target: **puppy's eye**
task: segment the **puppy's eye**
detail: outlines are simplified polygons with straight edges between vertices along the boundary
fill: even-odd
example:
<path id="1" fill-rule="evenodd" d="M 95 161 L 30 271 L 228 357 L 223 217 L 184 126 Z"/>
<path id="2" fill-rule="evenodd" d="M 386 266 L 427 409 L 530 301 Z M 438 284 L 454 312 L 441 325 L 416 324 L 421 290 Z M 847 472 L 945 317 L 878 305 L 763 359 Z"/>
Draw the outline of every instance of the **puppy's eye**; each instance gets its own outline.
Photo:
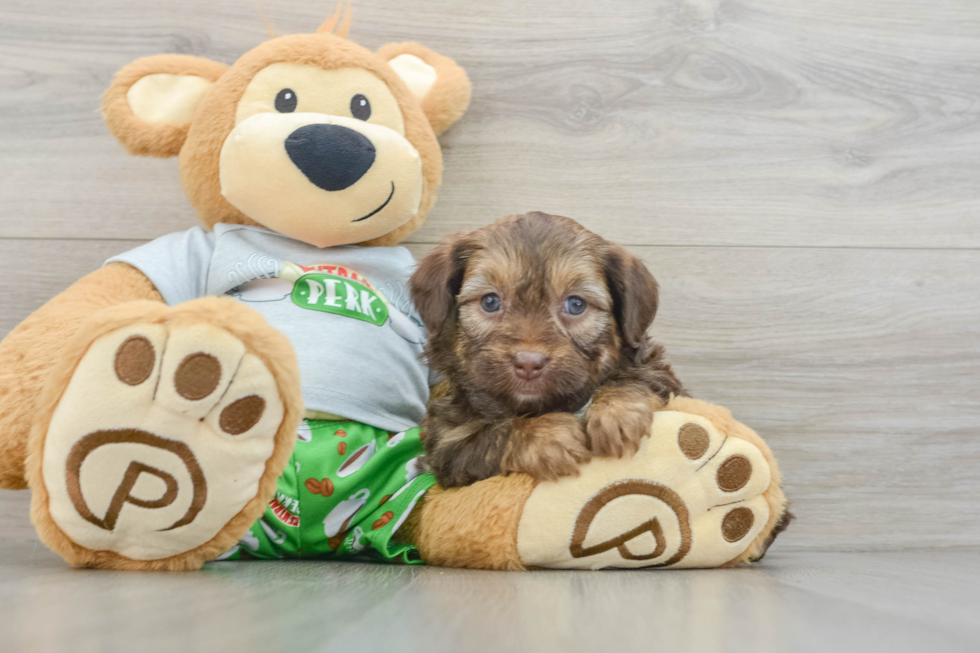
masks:
<path id="1" fill-rule="evenodd" d="M 371 115 L 371 106 L 369 101 L 363 94 L 357 94 L 352 97 L 350 104 L 350 110 L 353 117 L 365 121 L 369 119 Z"/>
<path id="2" fill-rule="evenodd" d="M 577 296 L 571 296 L 566 299 L 564 307 L 566 313 L 574 316 L 581 315 L 586 310 L 587 304 L 585 300 Z"/>
<path id="3" fill-rule="evenodd" d="M 490 313 L 497 312 L 500 308 L 500 299 L 498 295 L 491 293 L 482 297 L 481 302 L 481 308 L 486 312 Z"/>
<path id="4" fill-rule="evenodd" d="M 296 110 L 297 104 L 297 97 L 293 89 L 285 88 L 278 93 L 275 99 L 275 106 L 276 110 L 282 113 L 290 113 Z"/>

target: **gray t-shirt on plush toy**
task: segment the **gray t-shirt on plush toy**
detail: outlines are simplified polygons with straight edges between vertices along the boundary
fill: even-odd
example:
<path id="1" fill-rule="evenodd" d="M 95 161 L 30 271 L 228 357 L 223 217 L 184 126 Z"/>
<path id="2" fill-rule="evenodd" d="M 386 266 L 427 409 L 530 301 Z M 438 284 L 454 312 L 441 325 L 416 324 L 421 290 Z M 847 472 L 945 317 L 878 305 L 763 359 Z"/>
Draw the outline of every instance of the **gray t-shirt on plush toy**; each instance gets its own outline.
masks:
<path id="1" fill-rule="evenodd" d="M 297 352 L 306 409 L 337 415 L 391 431 L 401 431 L 421 423 L 429 393 L 428 371 L 420 360 L 424 334 L 407 289 L 407 282 L 416 262 L 404 247 L 370 247 L 346 246 L 321 249 L 258 227 L 218 224 L 211 233 L 199 227 L 160 238 L 108 261 L 126 262 L 146 274 L 170 306 L 204 296 L 230 295 L 262 314 L 270 325 L 287 335 Z"/>

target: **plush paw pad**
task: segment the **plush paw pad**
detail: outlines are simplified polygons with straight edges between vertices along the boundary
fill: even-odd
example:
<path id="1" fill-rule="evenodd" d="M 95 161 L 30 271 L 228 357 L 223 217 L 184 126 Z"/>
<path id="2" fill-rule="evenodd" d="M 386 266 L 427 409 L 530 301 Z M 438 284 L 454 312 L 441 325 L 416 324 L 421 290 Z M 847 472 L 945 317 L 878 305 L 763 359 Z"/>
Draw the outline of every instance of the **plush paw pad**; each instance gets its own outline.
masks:
<path id="1" fill-rule="evenodd" d="M 110 551 L 134 560 L 156 560 L 189 551 L 207 542 L 255 496 L 275 446 L 275 437 L 285 413 L 273 375 L 257 356 L 247 352 L 244 344 L 225 330 L 204 323 L 175 327 L 165 324 L 134 324 L 95 339 L 77 366 L 54 413 L 44 442 L 42 467 L 51 518 L 71 540 L 88 549 Z"/>
<path id="2" fill-rule="evenodd" d="M 667 411 L 656 413 L 649 439 L 644 439 L 637 454 L 629 460 L 598 459 L 583 467 L 580 477 L 537 485 L 525 506 L 518 533 L 518 548 L 523 561 L 530 566 L 573 568 L 632 567 L 719 567 L 745 551 L 767 523 L 770 508 L 763 494 L 771 484 L 769 466 L 759 449 L 746 441 L 721 434 L 709 421 L 699 416 Z"/>

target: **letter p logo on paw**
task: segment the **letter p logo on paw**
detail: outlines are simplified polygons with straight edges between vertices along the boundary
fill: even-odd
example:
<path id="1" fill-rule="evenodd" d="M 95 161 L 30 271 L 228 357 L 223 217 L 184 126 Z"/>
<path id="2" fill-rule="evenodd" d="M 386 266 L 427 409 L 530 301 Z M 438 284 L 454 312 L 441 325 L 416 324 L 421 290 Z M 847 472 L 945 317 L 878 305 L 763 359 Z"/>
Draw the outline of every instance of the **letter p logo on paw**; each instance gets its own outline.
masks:
<path id="1" fill-rule="evenodd" d="M 637 567 L 719 567 L 743 553 L 764 527 L 770 512 L 764 493 L 770 484 L 770 469 L 761 451 L 748 441 L 727 435 L 703 417 L 672 411 L 656 412 L 649 437 L 644 439 L 636 455 L 627 460 L 595 459 L 583 467 L 579 476 L 538 484 L 526 502 L 518 531 L 518 549 L 523 562 L 528 566 L 574 568 Z"/>
<path id="2" fill-rule="evenodd" d="M 259 492 L 285 411 L 275 381 L 266 365 L 229 332 L 201 322 L 182 326 L 135 323 L 103 335 L 89 346 L 64 390 L 44 437 L 42 460 L 43 484 L 48 494 L 45 506 L 55 524 L 73 543 L 92 551 L 109 551 L 133 560 L 163 560 L 208 544 Z"/>
<path id="3" fill-rule="evenodd" d="M 138 429 L 96 431 L 84 437 L 75 444 L 68 456 L 65 473 L 68 495 L 74 507 L 80 516 L 91 524 L 108 531 L 113 531 L 126 504 L 149 510 L 164 509 L 173 505 L 178 498 L 180 485 L 175 475 L 163 469 L 135 460 L 130 461 L 101 518 L 96 516 L 86 499 L 86 489 L 82 481 L 82 468 L 87 458 L 101 448 L 116 445 L 129 444 L 152 448 L 172 455 L 161 458 L 175 458 L 189 479 L 191 497 L 186 511 L 171 525 L 158 530 L 170 530 L 191 523 L 203 508 L 207 497 L 207 482 L 199 464 L 188 446 L 184 443 L 159 437 Z M 153 483 L 140 483 L 144 474 L 156 478 L 164 484 L 164 492 L 154 499 L 142 498 L 133 494 L 137 484 L 148 485 Z M 98 486 L 106 484 L 107 478 L 97 478 L 88 483 L 93 494 L 104 495 L 104 489 Z"/>

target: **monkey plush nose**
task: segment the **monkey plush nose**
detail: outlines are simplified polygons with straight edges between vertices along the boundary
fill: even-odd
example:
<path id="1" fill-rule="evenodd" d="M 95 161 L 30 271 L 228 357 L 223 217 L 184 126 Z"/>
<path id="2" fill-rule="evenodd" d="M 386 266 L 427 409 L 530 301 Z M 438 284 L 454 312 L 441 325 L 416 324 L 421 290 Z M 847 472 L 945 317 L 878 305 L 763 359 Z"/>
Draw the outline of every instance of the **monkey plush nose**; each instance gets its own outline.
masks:
<path id="1" fill-rule="evenodd" d="M 547 362 L 547 358 L 541 353 L 521 350 L 517 352 L 513 359 L 513 366 L 518 377 L 525 380 L 531 380 L 540 376 Z"/>
<path id="2" fill-rule="evenodd" d="M 364 135 L 354 130 L 340 125 L 328 124 L 309 124 L 295 130 L 286 138 L 285 147 L 288 155 L 292 161 L 314 185 L 327 191 L 338 191 L 348 188 L 361 179 L 374 163 L 376 150 L 371 141 Z"/>

